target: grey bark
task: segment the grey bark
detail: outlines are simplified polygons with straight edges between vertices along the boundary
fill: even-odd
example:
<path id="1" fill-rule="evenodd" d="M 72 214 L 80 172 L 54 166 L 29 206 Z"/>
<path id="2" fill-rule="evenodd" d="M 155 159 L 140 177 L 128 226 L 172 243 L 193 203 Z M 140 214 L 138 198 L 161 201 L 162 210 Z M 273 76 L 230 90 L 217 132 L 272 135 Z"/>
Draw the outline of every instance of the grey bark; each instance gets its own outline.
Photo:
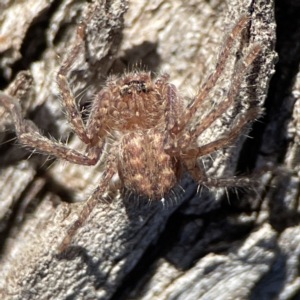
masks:
<path id="1" fill-rule="evenodd" d="M 146 67 L 154 73 L 168 72 L 185 99 L 194 94 L 207 75 L 213 70 L 219 49 L 230 29 L 243 13 L 251 16 L 246 35 L 236 42 L 235 49 L 242 56 L 249 43 L 261 42 L 262 50 L 242 85 L 236 105 L 198 141 L 202 143 L 226 133 L 238 109 L 242 111 L 249 105 L 262 105 L 265 109 L 260 122 L 255 123 L 248 139 L 242 134 L 233 147 L 220 150 L 203 160 L 210 176 L 232 177 L 237 172 L 250 177 L 259 184 L 235 195 L 234 191 L 200 189 L 187 175 L 180 184 L 185 192 L 180 189 L 164 203 L 160 201 L 150 203 L 120 194 L 120 186 L 118 182 L 110 187 L 109 197 L 102 199 L 64 252 L 58 253 L 57 248 L 86 200 L 101 179 L 101 166 L 85 167 L 59 162 L 52 164 L 42 155 L 34 154 L 28 159 L 31 152 L 8 140 L 14 138 L 12 120 L 6 111 L 0 106 L 0 138 L 2 142 L 0 156 L 0 228 L 1 232 L 0 289 L 1 299 L 296 299 L 300 297 L 299 262 L 299 139 L 299 98 L 300 80 L 296 76 L 299 66 L 299 45 L 300 23 L 298 19 L 300 7 L 297 1 L 281 2 L 240 0 L 227 2 L 223 1 L 180 0 L 134 1 L 116 0 L 91 2 L 67 0 L 60 1 L 6 1 L 1 4 L 0 25 L 0 61 L 3 90 L 12 83 L 17 72 L 24 69 L 29 70 L 33 78 L 32 87 L 26 96 L 20 97 L 24 116 L 32 120 L 45 134 L 65 141 L 71 133 L 60 104 L 55 78 L 60 63 L 69 52 L 75 37 L 76 25 L 82 19 L 88 24 L 84 51 L 68 78 L 80 105 L 85 107 L 105 82 L 106 75 Z M 225 72 L 210 97 L 216 106 L 228 90 L 235 60 L 233 52 Z M 80 149 L 81 143 L 71 134 L 69 146 Z M 274 50 L 276 40 L 280 61 L 271 82 L 277 55 Z M 275 33 L 274 7 L 278 27 Z M 210 102 L 201 109 L 208 109 Z"/>

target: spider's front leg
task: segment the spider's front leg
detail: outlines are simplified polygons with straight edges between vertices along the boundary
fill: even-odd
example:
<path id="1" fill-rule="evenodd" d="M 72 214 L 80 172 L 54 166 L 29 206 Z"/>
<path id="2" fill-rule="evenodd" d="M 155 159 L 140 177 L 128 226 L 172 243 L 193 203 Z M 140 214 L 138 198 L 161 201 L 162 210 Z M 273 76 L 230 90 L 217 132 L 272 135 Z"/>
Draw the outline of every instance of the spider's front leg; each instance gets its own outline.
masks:
<path id="1" fill-rule="evenodd" d="M 261 49 L 261 46 L 258 44 L 254 44 L 250 49 L 244 59 L 243 59 L 237 64 L 232 80 L 231 86 L 225 99 L 208 113 L 201 122 L 197 123 L 194 127 L 188 130 L 183 131 L 178 139 L 178 147 L 185 148 L 198 136 L 202 134 L 213 123 L 232 105 L 236 97 L 238 92 L 244 75 L 246 71 L 257 56 Z M 251 109 L 246 113 L 245 118 L 248 120 L 251 115 L 253 120 L 257 117 L 261 110 L 258 106 L 256 109 L 257 115 L 253 115 L 255 110 Z"/>
<path id="2" fill-rule="evenodd" d="M 104 142 L 101 138 L 107 133 L 107 129 L 104 124 L 107 116 L 107 108 L 111 103 L 111 95 L 110 91 L 107 87 L 102 89 L 96 96 L 94 99 L 86 126 L 84 124 L 80 113 L 76 104 L 75 98 L 68 84 L 67 75 L 78 56 L 79 55 L 84 43 L 84 34 L 86 26 L 82 21 L 77 27 L 76 40 L 72 50 L 63 63 L 57 75 L 57 81 L 61 97 L 67 113 L 68 120 L 72 128 L 82 141 L 90 146 L 95 148 L 97 152 L 101 152 Z"/>
<path id="3" fill-rule="evenodd" d="M 233 44 L 237 36 L 240 34 L 248 20 L 248 17 L 244 14 L 238 21 L 232 29 L 231 32 L 226 39 L 223 47 L 219 55 L 217 63 L 215 70 L 206 80 L 202 85 L 198 94 L 188 106 L 185 112 L 176 120 L 176 124 L 172 129 L 172 134 L 177 134 L 181 132 L 186 126 L 192 117 L 203 102 L 208 94 L 215 85 L 220 76 L 224 69 Z"/>
<path id="4" fill-rule="evenodd" d="M 74 45 L 70 53 L 62 64 L 58 72 L 57 77 L 57 82 L 62 100 L 65 107 L 69 123 L 74 131 L 84 143 L 89 144 L 90 140 L 87 135 L 85 127 L 79 111 L 76 104 L 75 98 L 69 86 L 67 78 L 67 74 L 70 70 L 73 64 L 76 60 L 82 48 L 84 39 L 85 24 L 81 22 L 77 28 L 76 36 L 76 40 Z"/>

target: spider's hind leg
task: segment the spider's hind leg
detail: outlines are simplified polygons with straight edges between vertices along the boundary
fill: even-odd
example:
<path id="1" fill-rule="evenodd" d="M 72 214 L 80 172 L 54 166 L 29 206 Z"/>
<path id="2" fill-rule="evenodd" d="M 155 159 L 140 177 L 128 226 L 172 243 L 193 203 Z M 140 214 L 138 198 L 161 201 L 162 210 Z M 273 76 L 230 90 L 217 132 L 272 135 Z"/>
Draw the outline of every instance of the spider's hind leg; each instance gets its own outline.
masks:
<path id="1" fill-rule="evenodd" d="M 189 173 L 195 181 L 204 186 L 208 188 L 247 188 L 254 185 L 258 182 L 252 178 L 248 176 L 243 176 L 221 177 L 214 177 L 208 176 L 203 168 L 199 164 L 196 159 L 191 159 L 189 160 L 185 160 L 186 165 Z"/>
<path id="2" fill-rule="evenodd" d="M 84 204 L 78 216 L 76 221 L 67 229 L 67 233 L 63 239 L 63 240 L 59 246 L 58 251 L 61 252 L 65 250 L 70 243 L 73 237 L 77 231 L 83 224 L 99 201 L 99 198 L 102 197 L 109 184 L 110 181 L 117 170 L 117 165 L 116 156 L 113 154 L 109 155 L 106 167 L 102 175 L 102 178 L 99 184 L 93 193 Z"/>
<path id="3" fill-rule="evenodd" d="M 57 157 L 68 161 L 73 163 L 87 165 L 95 165 L 98 160 L 100 154 L 101 148 L 95 147 L 91 149 L 87 154 L 83 154 L 75 150 L 69 148 L 61 143 L 51 140 L 41 135 L 38 131 L 37 127 L 30 121 L 23 119 L 20 105 L 17 99 L 9 96 L 0 91 L 0 102 L 10 113 L 14 121 L 15 129 L 20 143 L 31 148 L 39 150 L 46 154 L 53 155 Z"/>
<path id="4" fill-rule="evenodd" d="M 260 107 L 256 107 L 249 109 L 246 113 L 238 117 L 235 126 L 231 128 L 229 132 L 225 136 L 221 138 L 204 145 L 200 146 L 197 148 L 189 149 L 183 152 L 185 156 L 190 157 L 198 157 L 206 155 L 213 152 L 218 149 L 222 148 L 228 145 L 241 134 L 241 131 L 243 127 L 247 122 L 252 121 L 258 116 L 261 111 Z"/>
<path id="5" fill-rule="evenodd" d="M 194 180 L 208 187 L 221 187 L 225 188 L 230 187 L 247 187 L 254 183 L 249 177 L 242 177 L 220 178 L 210 177 L 206 175 L 204 170 L 201 168 L 197 162 L 197 158 L 206 155 L 215 151 L 228 145 L 241 134 L 241 131 L 247 122 L 254 120 L 260 112 L 261 110 L 258 106 L 250 109 L 244 114 L 240 116 L 237 120 L 235 126 L 223 137 L 204 145 L 186 150 L 182 152 L 182 156 L 185 164 L 189 173 L 190 173 Z"/>

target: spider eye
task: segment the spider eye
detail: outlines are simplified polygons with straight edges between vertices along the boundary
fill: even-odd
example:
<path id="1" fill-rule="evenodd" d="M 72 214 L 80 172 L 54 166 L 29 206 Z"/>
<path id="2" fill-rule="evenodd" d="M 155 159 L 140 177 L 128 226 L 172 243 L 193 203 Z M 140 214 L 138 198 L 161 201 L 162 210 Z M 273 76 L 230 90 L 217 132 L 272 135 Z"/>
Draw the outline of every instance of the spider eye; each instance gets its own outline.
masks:
<path id="1" fill-rule="evenodd" d="M 144 93 L 148 92 L 147 86 L 145 82 L 143 81 L 136 80 L 132 80 L 123 85 L 121 89 L 121 94 L 123 95 L 128 94 L 132 94 L 134 90 L 135 91 L 138 93 L 144 92 Z"/>

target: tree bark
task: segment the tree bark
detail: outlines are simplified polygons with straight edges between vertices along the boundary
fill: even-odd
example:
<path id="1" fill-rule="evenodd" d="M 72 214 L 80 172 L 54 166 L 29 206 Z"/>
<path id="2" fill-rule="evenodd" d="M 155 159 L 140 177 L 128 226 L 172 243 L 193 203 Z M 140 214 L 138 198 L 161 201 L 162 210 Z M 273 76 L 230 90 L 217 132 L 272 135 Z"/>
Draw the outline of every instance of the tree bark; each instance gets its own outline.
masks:
<path id="1" fill-rule="evenodd" d="M 109 187 L 109 197 L 104 195 L 82 227 L 75 234 L 69 246 L 61 253 L 58 248 L 69 227 L 75 220 L 83 204 L 101 179 L 101 164 L 95 167 L 88 167 L 50 160 L 39 154 L 33 154 L 13 141 L 13 122 L 8 113 L 0 106 L 0 138 L 2 142 L 0 154 L 0 202 L 1 258 L 0 299 L 294 299 L 300 298 L 300 278 L 298 273 L 300 229 L 299 224 L 299 123 L 298 105 L 300 82 L 297 73 L 299 68 L 300 8 L 296 1 L 237 0 L 233 1 L 171 0 L 142 1 L 138 0 L 58 1 L 8 1 L 0 5 L 0 48 L 1 90 L 9 91 L 19 70 L 28 70 L 32 76 L 32 86 L 19 96 L 25 117 L 32 120 L 45 135 L 67 141 L 71 148 L 83 149 L 77 137 L 72 134 L 60 104 L 55 76 L 62 61 L 69 53 L 75 39 L 77 23 L 82 20 L 87 24 L 84 50 L 69 75 L 70 85 L 78 98 L 79 106 L 84 109 L 104 84 L 108 75 L 146 68 L 155 74 L 166 72 L 188 102 L 215 66 L 218 53 L 232 27 L 242 15 L 247 14 L 250 20 L 241 38 L 236 41 L 225 70 L 208 100 L 198 112 L 195 119 L 223 100 L 230 85 L 236 59 L 245 55 L 249 44 L 258 43 L 262 46 L 261 53 L 245 77 L 234 106 L 199 139 L 199 144 L 204 144 L 228 132 L 235 115 L 244 111 L 250 105 L 264 106 L 264 114 L 253 125 L 248 138 L 243 134 L 234 142 L 234 146 L 219 150 L 202 160 L 210 176 L 228 178 L 240 173 L 258 184 L 241 191 L 218 189 L 210 190 L 196 183 L 187 175 L 180 181 L 180 187 L 164 203 L 160 201 L 151 202 L 122 194 L 119 182 Z"/>

